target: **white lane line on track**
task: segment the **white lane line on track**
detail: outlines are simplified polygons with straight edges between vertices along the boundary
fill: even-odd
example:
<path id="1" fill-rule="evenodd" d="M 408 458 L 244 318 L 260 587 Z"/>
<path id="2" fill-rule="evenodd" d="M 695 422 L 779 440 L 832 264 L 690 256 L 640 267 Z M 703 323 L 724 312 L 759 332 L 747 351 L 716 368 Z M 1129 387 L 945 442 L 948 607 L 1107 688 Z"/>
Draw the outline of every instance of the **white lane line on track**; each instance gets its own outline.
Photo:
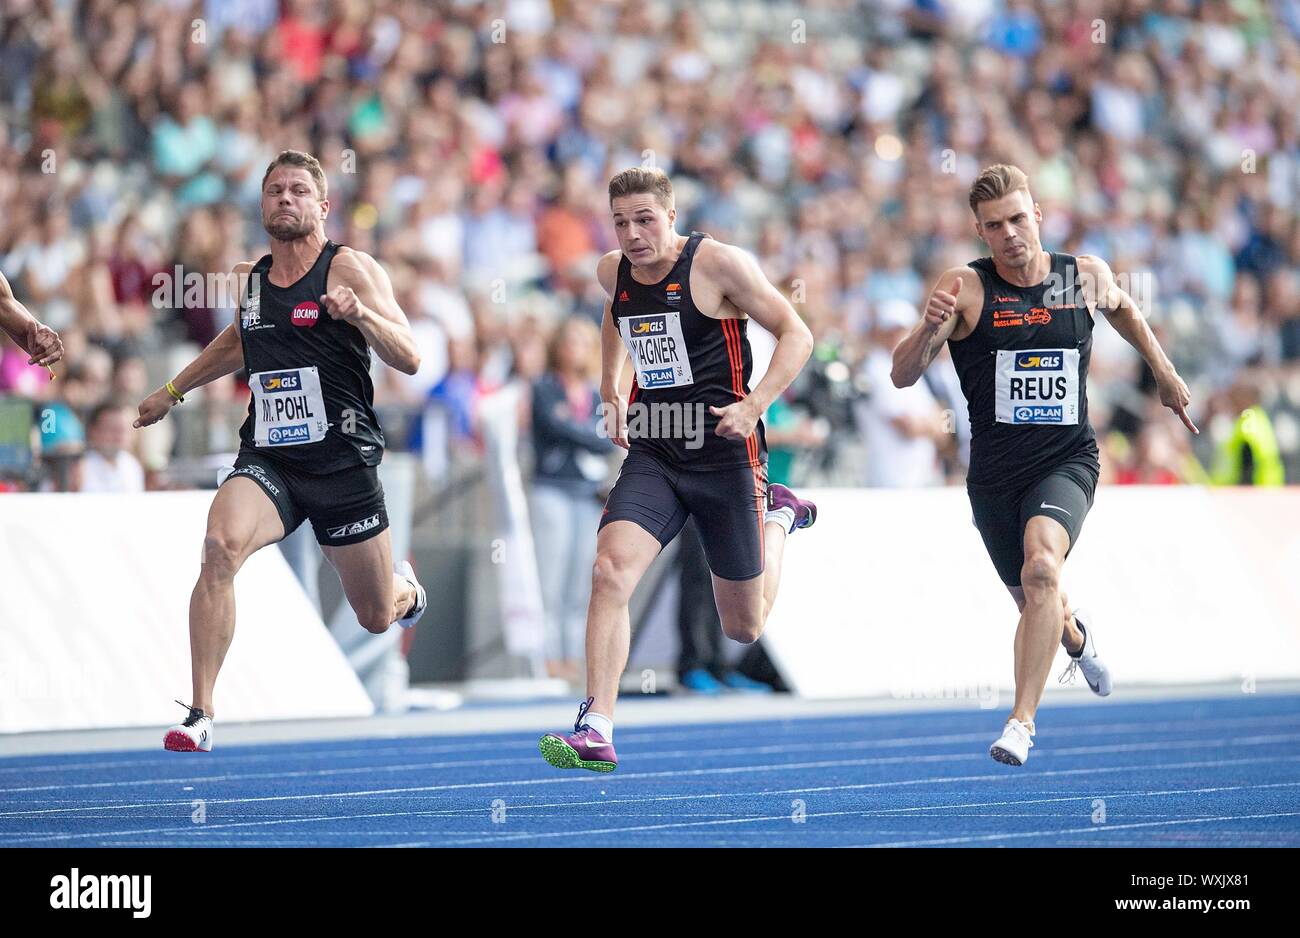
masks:
<path id="1" fill-rule="evenodd" d="M 1013 773 L 1000 772 L 995 774 L 932 777 L 830 786 L 807 787 L 756 793 L 720 793 L 683 796 L 655 796 L 629 800 L 656 801 L 733 797 L 747 797 L 757 794 L 806 794 L 966 782 L 1007 781 L 1020 777 Z M 1300 757 L 1274 757 L 1257 758 L 1039 771 L 1036 776 L 1060 777 L 1082 775 L 1112 774 L 1121 772 L 1211 768 L 1263 763 L 1274 764 L 1280 761 L 1300 761 Z M 409 789 L 288 796 L 274 796 L 246 799 L 209 800 L 207 804 L 262 802 L 336 797 L 343 798 L 416 791 L 420 792 L 487 787 L 495 783 L 471 783 L 466 785 L 431 786 Z M 117 836 L 132 836 L 151 833 L 196 832 L 187 825 L 183 828 L 169 827 L 142 830 L 138 829 L 103 833 L 89 832 L 49 835 L 37 838 L 4 841 L 5 835 L 0 834 L 0 841 L 12 845 L 26 842 L 51 843 L 56 841 Z M 445 811 L 403 811 L 363 815 L 325 816 L 332 821 L 352 818 L 400 816 L 442 816 Z M 228 825 L 206 825 L 204 830 L 230 826 L 254 826 L 304 822 L 324 818 L 310 817 L 233 823 Z M 115 808 L 168 806 L 178 803 L 177 801 L 111 806 Z M 679 776 L 681 772 L 631 774 L 623 778 Z M 569 777 L 560 781 L 600 782 L 605 780 Z M 578 835 L 584 831 L 558 833 L 554 836 Z M 581 806 L 582 802 L 571 802 L 557 806 Z M 831 814 L 854 814 L 862 811 L 831 812 Z M 27 813 L 34 816 L 48 812 L 39 811 Z M 709 770 L 693 770 L 697 773 Z"/>
<path id="2" fill-rule="evenodd" d="M 585 774 L 531 779 L 473 782 L 426 786 L 410 786 L 349 792 L 326 793 L 314 792 L 291 795 L 204 799 L 209 805 L 270 802 L 320 798 L 367 797 L 373 795 L 391 795 L 503 787 L 557 784 L 592 784 L 606 780 Z M 713 775 L 742 774 L 809 769 L 924 762 L 931 763 L 963 761 L 986 758 L 982 751 L 942 755 L 875 758 L 696 769 L 669 770 L 657 772 L 624 774 L 619 779 L 676 778 Z M 155 799 L 114 805 L 90 803 L 81 806 L 35 809 L 0 812 L 0 817 L 30 817 L 101 810 L 116 810 L 176 804 L 176 799 Z M 1089 747 L 1076 751 L 1093 755 L 1103 752 L 1149 751 L 1153 748 L 1189 748 L 1184 746 L 1137 745 L 1116 747 Z M 1203 741 L 1204 745 L 1223 746 L 1244 744 L 1246 739 L 1267 740 L 1267 736 L 1227 740 Z M 1266 761 L 1291 761 L 1299 757 L 1275 757 Z M 1033 773 L 1043 777 L 1054 773 L 1048 771 Z M 1070 754 L 1063 750 L 1052 754 Z"/>
<path id="3" fill-rule="evenodd" d="M 1216 822 L 1293 817 L 1300 817 L 1300 811 L 1242 815 L 1228 815 L 1117 824 L 1099 824 L 1070 829 L 980 835 L 924 840 L 900 841 L 875 844 L 845 845 L 847 847 L 909 847 L 946 845 L 1051 836 L 1063 836 L 1073 834 L 1102 833 L 1110 831 Z"/>
<path id="4" fill-rule="evenodd" d="M 0 795 L 48 791 L 65 791 L 201 783 L 239 782 L 260 779 L 323 778 L 342 775 L 421 771 L 472 766 L 501 766 L 534 764 L 539 760 L 535 757 L 491 760 L 468 763 L 462 761 L 406 764 L 382 766 L 357 766 L 345 768 L 142 779 L 0 788 Z M 1070 747 L 1048 750 L 1042 754 L 1055 757 L 1200 748 L 1207 745 L 1263 745 L 1300 740 L 1300 733 L 1234 737 L 1230 740 L 1207 741 L 1202 738 L 1172 741 L 1160 741 L 1104 746 Z M 775 745 L 711 750 L 713 756 L 752 756 L 796 752 L 814 747 L 808 744 L 803 746 Z M 963 752 L 945 754 L 883 757 L 862 764 L 887 764 L 891 762 L 928 761 L 974 758 L 984 753 Z M 638 758 L 648 761 L 652 759 L 699 758 L 696 750 L 671 750 L 638 754 Z M 882 745 L 881 740 L 851 743 L 835 743 L 834 748 L 841 750 L 896 748 Z M 962 734 L 961 741 L 985 741 L 989 734 Z M 922 740 L 914 745 L 933 744 L 933 740 Z M 0 812 L 0 817 L 13 816 Z M 898 740 L 902 744 L 912 741 Z"/>
<path id="5" fill-rule="evenodd" d="M 693 822 L 688 822 L 606 828 L 593 830 L 517 834 L 467 840 L 451 840 L 426 843 L 421 846 L 458 846 L 497 842 L 516 842 L 524 840 L 545 839 L 572 836 L 593 836 L 667 830 L 688 827 L 711 827 L 738 824 L 772 822 L 790 823 L 790 815 L 786 813 L 780 815 Z M 1237 815 L 1153 822 L 1143 822 L 1125 825 L 1096 825 L 1091 827 L 1056 831 L 1045 831 L 938 840 L 855 845 L 866 847 L 878 846 L 883 847 L 920 846 L 931 844 L 955 843 L 1088 832 L 1107 827 L 1116 830 L 1130 828 L 1157 826 L 1168 824 L 1203 823 L 1216 820 L 1239 820 L 1243 819 L 1300 816 L 1300 812 L 1255 815 Z M 841 817 L 860 814 L 855 811 L 808 813 L 805 818 Z"/>
<path id="6" fill-rule="evenodd" d="M 324 740 L 331 748 L 274 753 L 256 752 L 221 753 L 222 761 L 282 761 L 286 758 L 318 757 L 324 759 L 397 755 L 408 757 L 418 753 L 431 754 L 501 748 L 504 741 L 514 738 L 528 739 L 533 734 L 512 732 L 500 734 L 499 740 L 425 745 L 367 747 L 364 740 L 348 739 L 343 743 L 356 743 L 356 747 L 338 746 L 334 740 Z M 0 756 L 0 774 L 27 772 L 49 772 L 82 769 L 126 768 L 150 765 L 174 764 L 187 754 L 172 754 L 158 758 L 67 763 L 34 763 L 16 766 L 5 766 Z M 1122 723 L 1084 724 L 1060 727 L 1055 731 L 1063 736 L 1139 733 L 1146 735 L 1167 731 L 1186 732 L 1188 727 L 1187 720 L 1152 723 L 1136 720 Z M 1195 728 L 1201 730 L 1224 726 L 1236 729 L 1251 726 L 1285 725 L 1300 726 L 1300 715 L 1276 714 L 1262 717 L 1226 718 L 1196 721 Z M 930 736 L 893 737 L 876 740 L 876 745 L 893 746 L 957 743 L 983 739 L 988 731 Z M 775 723 L 783 726 L 805 719 L 801 717 L 753 723 L 695 727 L 708 729 L 710 739 L 732 735 L 752 736 L 765 725 Z M 625 743 L 637 744 L 663 739 L 680 740 L 681 729 L 665 732 L 642 732 L 630 727 L 619 734 Z M 233 744 L 241 748 L 265 748 L 279 743 L 250 741 Z M 851 730 L 851 724 L 834 726 L 835 735 Z M 860 722 L 879 720 L 878 716 L 864 716 Z M 424 735 L 408 737 L 413 740 L 431 738 Z M 806 727 L 793 726 L 802 734 Z M 476 760 L 462 760 L 466 765 Z"/>

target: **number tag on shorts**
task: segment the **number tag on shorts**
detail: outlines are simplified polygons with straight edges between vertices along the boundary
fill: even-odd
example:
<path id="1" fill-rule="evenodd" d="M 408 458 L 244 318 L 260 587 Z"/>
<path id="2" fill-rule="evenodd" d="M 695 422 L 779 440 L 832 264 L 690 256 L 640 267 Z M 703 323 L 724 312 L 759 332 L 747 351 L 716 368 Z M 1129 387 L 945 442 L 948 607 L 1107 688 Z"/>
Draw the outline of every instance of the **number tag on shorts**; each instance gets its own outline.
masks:
<path id="1" fill-rule="evenodd" d="M 634 366 L 638 386 L 643 389 L 650 389 L 688 386 L 694 383 L 688 353 L 681 326 L 681 314 L 676 312 L 622 317 L 619 322 L 620 333 Z"/>
<path id="2" fill-rule="evenodd" d="M 318 371 L 315 367 L 253 373 L 249 379 L 253 391 L 255 416 L 254 443 L 258 446 L 287 446 L 319 442 L 325 439 L 328 427 Z"/>
<path id="3" fill-rule="evenodd" d="M 1079 421 L 1079 351 L 1075 349 L 1035 349 L 1031 350 L 997 350 L 995 420 L 1000 423 L 1024 425 L 1077 425 Z"/>

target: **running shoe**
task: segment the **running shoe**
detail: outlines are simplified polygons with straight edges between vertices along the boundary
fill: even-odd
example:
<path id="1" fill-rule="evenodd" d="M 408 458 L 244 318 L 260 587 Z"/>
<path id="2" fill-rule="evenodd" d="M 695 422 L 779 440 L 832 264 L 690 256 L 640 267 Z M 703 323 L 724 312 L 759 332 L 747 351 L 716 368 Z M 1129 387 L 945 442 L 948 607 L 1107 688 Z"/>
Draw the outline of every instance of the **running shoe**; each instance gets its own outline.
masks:
<path id="1" fill-rule="evenodd" d="M 778 483 L 769 483 L 767 497 L 767 510 L 772 511 L 785 507 L 791 508 L 794 514 L 795 520 L 792 530 L 810 527 L 815 523 L 817 516 L 817 506 L 811 501 L 799 498 L 787 487 Z"/>
<path id="2" fill-rule="evenodd" d="M 1021 766 L 1027 761 L 1029 750 L 1034 744 L 1031 738 L 1035 732 L 1033 723 L 1023 723 L 1013 718 L 1008 720 L 999 739 L 992 744 L 989 751 L 990 756 L 996 761 L 1013 766 Z"/>
<path id="3" fill-rule="evenodd" d="M 202 710 L 177 700 L 178 704 L 189 709 L 189 714 L 183 722 L 168 729 L 164 737 L 164 749 L 169 751 L 188 752 L 198 751 L 211 752 L 213 740 L 213 719 Z"/>
<path id="4" fill-rule="evenodd" d="M 539 748 L 546 761 L 554 767 L 563 769 L 580 768 L 598 772 L 613 772 L 617 767 L 618 761 L 613 745 L 604 739 L 600 733 L 583 722 L 583 718 L 595 699 L 589 696 L 580 706 L 572 734 L 546 734 L 539 742 Z"/>
<path id="5" fill-rule="evenodd" d="M 1058 679 L 1060 683 L 1073 683 L 1076 672 L 1081 672 L 1093 693 L 1104 698 L 1111 693 L 1112 685 L 1111 676 L 1107 667 L 1098 657 L 1094 642 L 1093 629 L 1091 625 L 1092 619 L 1090 614 L 1078 608 L 1073 613 L 1076 623 L 1084 634 L 1085 642 L 1083 647 L 1077 655 L 1069 653 L 1070 664 Z"/>
<path id="6" fill-rule="evenodd" d="M 416 578 L 413 568 L 409 561 L 404 560 L 394 565 L 394 571 L 409 582 L 416 591 L 416 602 L 406 616 L 398 620 L 398 624 L 404 628 L 411 628 L 417 623 L 427 609 L 427 595 L 425 590 Z"/>

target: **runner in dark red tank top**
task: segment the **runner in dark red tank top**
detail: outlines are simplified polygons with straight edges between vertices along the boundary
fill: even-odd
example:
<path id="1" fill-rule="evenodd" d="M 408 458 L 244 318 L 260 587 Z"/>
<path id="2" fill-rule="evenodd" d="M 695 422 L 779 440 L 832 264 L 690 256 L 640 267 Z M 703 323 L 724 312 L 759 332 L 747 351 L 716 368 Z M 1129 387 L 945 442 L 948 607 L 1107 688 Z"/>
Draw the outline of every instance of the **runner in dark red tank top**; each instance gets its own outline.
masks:
<path id="1" fill-rule="evenodd" d="M 776 596 L 785 537 L 793 530 L 813 524 L 817 508 L 780 485 L 767 485 L 762 412 L 794 379 L 812 351 L 812 336 L 787 300 L 766 280 L 756 262 L 739 248 L 718 243 L 704 234 L 676 235 L 671 183 L 663 172 L 631 168 L 610 180 L 610 205 L 620 249 L 602 257 L 596 273 L 609 298 L 602 328 L 603 394 L 607 433 L 629 452 L 602 515 L 587 623 L 588 695 L 571 734 L 547 734 L 539 744 L 544 757 L 555 767 L 611 771 L 618 765 L 612 744 L 612 716 L 620 676 L 626 664 L 630 637 L 628 602 L 637 583 L 659 551 L 675 537 L 689 516 L 695 518 L 713 577 L 714 593 L 724 633 L 746 644 L 758 639 Z M 767 374 L 755 388 L 749 388 L 752 360 L 745 331 L 751 316 L 778 339 Z M 630 357 L 633 375 L 630 397 L 625 400 L 620 377 Z"/>
<path id="2" fill-rule="evenodd" d="M 1034 719 L 1058 643 L 1065 646 L 1071 662 L 1062 678 L 1081 670 L 1092 692 L 1105 697 L 1111 692 L 1111 674 L 1096 654 L 1093 617 L 1070 606 L 1060 586 L 1060 571 L 1093 501 L 1099 466 L 1094 433 L 1088 422 L 1086 385 L 1095 311 L 1104 313 L 1113 327 L 1142 355 L 1155 374 L 1161 401 L 1177 413 L 1192 432 L 1198 432 L 1187 415 L 1189 391 L 1156 340 L 1132 297 L 1119 287 L 1107 264 L 1101 258 L 1048 253 L 1042 249 L 1038 231 L 1042 216 L 1020 168 L 998 164 L 982 171 L 969 195 L 977 233 L 992 255 L 944 272 L 930 297 L 923 322 L 894 350 L 893 383 L 903 388 L 916 382 L 944 342 L 948 342 L 969 405 L 972 439 L 968 487 L 974 521 L 998 572 L 1021 612 L 1014 645 L 1016 694 L 1013 712 L 989 755 L 1006 764 L 1023 765 L 1033 744 Z"/>

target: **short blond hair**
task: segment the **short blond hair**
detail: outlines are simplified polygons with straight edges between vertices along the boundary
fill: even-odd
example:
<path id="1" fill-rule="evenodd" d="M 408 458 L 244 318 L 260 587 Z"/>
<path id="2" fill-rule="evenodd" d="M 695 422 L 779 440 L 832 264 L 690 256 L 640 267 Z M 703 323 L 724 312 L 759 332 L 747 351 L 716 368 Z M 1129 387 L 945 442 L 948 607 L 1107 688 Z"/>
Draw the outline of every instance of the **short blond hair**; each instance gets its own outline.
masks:
<path id="1" fill-rule="evenodd" d="M 633 167 L 620 172 L 610 180 L 608 190 L 611 208 L 615 198 L 638 194 L 653 194 L 665 210 L 672 210 L 674 200 L 672 184 L 667 175 L 661 169 L 647 169 L 639 167 Z"/>
<path id="2" fill-rule="evenodd" d="M 263 190 L 272 172 L 280 166 L 292 166 L 305 169 L 313 180 L 318 191 L 318 196 L 321 201 L 327 198 L 327 184 L 325 174 L 319 161 L 313 156 L 305 152 L 288 149 L 280 152 L 267 167 L 262 182 Z"/>
<path id="3" fill-rule="evenodd" d="M 1029 193 L 1029 183 L 1027 175 L 1017 166 L 1005 164 L 994 164 L 983 169 L 969 190 L 969 204 L 978 219 L 977 207 L 980 203 L 997 200 L 1015 191 L 1022 189 Z"/>

